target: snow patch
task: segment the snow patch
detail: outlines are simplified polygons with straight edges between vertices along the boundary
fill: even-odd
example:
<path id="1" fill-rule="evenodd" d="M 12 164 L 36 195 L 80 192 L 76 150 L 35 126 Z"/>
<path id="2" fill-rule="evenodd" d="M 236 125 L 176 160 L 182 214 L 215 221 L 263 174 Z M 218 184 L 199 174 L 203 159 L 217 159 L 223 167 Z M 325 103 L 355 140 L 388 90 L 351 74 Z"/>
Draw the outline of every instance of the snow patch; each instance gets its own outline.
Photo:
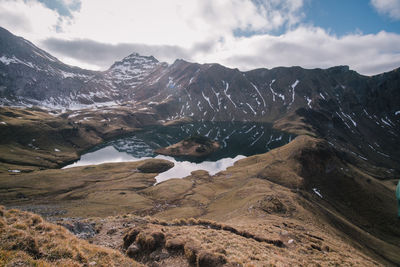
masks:
<path id="1" fill-rule="evenodd" d="M 321 198 L 323 198 L 322 193 L 321 195 L 320 191 L 316 188 L 311 189 L 313 190 L 315 194 L 319 196 Z"/>
<path id="2" fill-rule="evenodd" d="M 308 97 L 305 97 L 305 98 L 307 102 L 307 106 L 308 104 L 309 108 L 312 108 L 311 104 L 312 100 Z"/>
<path id="3" fill-rule="evenodd" d="M 276 96 L 282 99 L 283 103 L 285 100 L 285 96 L 282 94 L 277 93 L 273 90 L 272 85 L 275 81 L 275 80 L 276 79 L 272 80 L 269 86 L 270 88 L 270 90 L 273 96 L 273 100 L 275 103 L 275 96 Z"/>
<path id="4" fill-rule="evenodd" d="M 256 126 L 257 125 L 253 125 L 252 127 L 245 132 L 246 134 L 253 130 Z"/>
<path id="5" fill-rule="evenodd" d="M 211 109 L 215 111 L 211 103 L 210 98 L 205 96 L 203 91 L 202 90 L 202 95 L 203 97 L 208 103 L 211 108 Z"/>
<path id="6" fill-rule="evenodd" d="M 36 66 L 32 63 L 30 62 L 26 62 L 19 59 L 14 56 L 11 58 L 9 58 L 3 55 L 3 56 L 0 57 L 0 62 L 1 62 L 6 65 L 13 64 L 22 64 L 34 69 L 41 70 L 40 68 Z"/>
<path id="7" fill-rule="evenodd" d="M 256 112 L 250 104 L 246 103 L 249 108 L 250 108 L 254 115 L 258 115 L 257 114 Z"/>
<path id="8" fill-rule="evenodd" d="M 252 146 L 256 143 L 257 143 L 259 139 L 263 136 L 265 132 L 263 131 L 261 135 L 254 141 L 249 145 Z"/>
<path id="9" fill-rule="evenodd" d="M 298 85 L 299 81 L 300 80 L 296 80 L 291 86 L 292 90 L 292 100 L 289 105 L 289 106 L 294 102 L 295 98 L 295 87 Z"/>
<path id="10" fill-rule="evenodd" d="M 218 106 L 217 110 L 218 112 L 221 108 L 221 101 L 219 97 L 220 93 L 219 92 L 217 93 L 212 86 L 211 88 L 214 93 L 216 97 Z"/>
<path id="11" fill-rule="evenodd" d="M 226 95 L 226 96 L 231 102 L 234 106 L 236 108 L 237 108 L 236 104 L 232 101 L 231 96 L 230 94 L 227 94 L 227 92 L 229 88 L 229 83 L 224 81 L 222 81 L 225 86 L 224 94 Z"/>
<path id="12" fill-rule="evenodd" d="M 13 55 L 13 58 L 9 58 L 5 56 L 1 56 L 0 58 L 0 62 L 6 65 L 8 65 L 12 63 L 18 63 L 15 57 Z"/>
<path id="13" fill-rule="evenodd" d="M 342 111 L 341 111 L 342 115 L 351 121 L 355 127 L 357 127 L 357 123 L 354 121 L 350 115 L 346 114 Z M 341 108 L 339 109 L 341 110 Z"/>
<path id="14" fill-rule="evenodd" d="M 264 106 L 265 107 L 266 107 L 266 103 L 263 97 L 260 92 L 256 86 L 256 84 L 255 86 L 252 82 L 251 84 L 257 92 L 261 98 L 263 102 Z"/>
<path id="15" fill-rule="evenodd" d="M 381 121 L 385 124 L 391 127 L 392 125 L 388 122 L 382 118 L 381 117 Z"/>

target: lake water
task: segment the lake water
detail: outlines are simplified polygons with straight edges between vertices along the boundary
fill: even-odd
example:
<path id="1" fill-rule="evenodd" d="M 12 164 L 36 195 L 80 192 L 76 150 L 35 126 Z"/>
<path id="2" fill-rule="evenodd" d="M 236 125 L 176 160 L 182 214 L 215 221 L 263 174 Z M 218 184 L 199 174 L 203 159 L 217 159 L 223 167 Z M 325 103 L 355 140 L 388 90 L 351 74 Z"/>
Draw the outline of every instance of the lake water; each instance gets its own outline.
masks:
<path id="1" fill-rule="evenodd" d="M 66 168 L 97 164 L 109 162 L 121 162 L 136 161 L 148 158 L 156 158 L 165 159 L 174 162 L 175 166 L 169 170 L 156 176 L 157 183 L 173 178 L 180 178 L 188 176 L 193 170 L 206 170 L 212 175 L 233 165 L 235 161 L 256 154 L 264 153 L 274 148 L 284 145 L 291 141 L 294 136 L 289 134 L 274 130 L 270 124 L 237 122 L 213 122 L 201 123 L 199 122 L 175 126 L 161 127 L 150 127 L 137 132 L 130 136 L 127 136 L 107 142 L 82 155 L 80 160 L 63 168 Z M 202 135 L 219 142 L 221 147 L 218 151 L 204 158 L 176 157 L 172 157 L 154 154 L 154 150 L 161 147 L 165 147 L 178 142 L 193 135 Z"/>

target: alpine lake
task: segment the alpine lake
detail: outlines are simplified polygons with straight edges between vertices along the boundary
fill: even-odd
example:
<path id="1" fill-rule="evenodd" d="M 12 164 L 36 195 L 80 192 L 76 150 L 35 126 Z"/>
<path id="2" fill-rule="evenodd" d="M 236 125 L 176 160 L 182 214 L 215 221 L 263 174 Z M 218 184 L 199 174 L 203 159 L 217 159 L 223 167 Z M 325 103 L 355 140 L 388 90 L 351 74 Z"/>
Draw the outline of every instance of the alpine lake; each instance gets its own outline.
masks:
<path id="1" fill-rule="evenodd" d="M 154 126 L 145 128 L 130 135 L 106 142 L 92 149 L 81 156 L 80 160 L 63 168 L 67 168 L 113 162 L 123 162 L 136 161 L 151 158 L 165 159 L 174 163 L 174 167 L 167 171 L 159 174 L 156 178 L 157 183 L 173 178 L 182 178 L 188 176 L 192 171 L 199 170 L 203 170 L 208 171 L 211 176 L 233 165 L 237 161 L 248 156 L 264 153 L 288 143 L 296 136 L 287 133 L 278 131 L 273 129 L 271 124 L 250 122 L 198 122 L 171 126 Z M 186 138 L 200 135 L 219 142 L 220 146 L 219 150 L 205 157 L 200 158 L 188 157 L 174 157 L 155 154 L 154 150 L 174 144 Z"/>

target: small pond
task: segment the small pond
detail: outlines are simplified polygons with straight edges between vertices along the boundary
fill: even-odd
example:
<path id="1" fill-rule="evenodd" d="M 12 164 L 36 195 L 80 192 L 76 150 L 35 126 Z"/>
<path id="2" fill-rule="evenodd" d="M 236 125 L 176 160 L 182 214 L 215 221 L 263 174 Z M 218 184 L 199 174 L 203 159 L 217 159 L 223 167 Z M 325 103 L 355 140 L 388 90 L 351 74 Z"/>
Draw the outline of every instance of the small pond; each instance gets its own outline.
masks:
<path id="1" fill-rule="evenodd" d="M 66 168 L 110 162 L 120 162 L 135 161 L 150 158 L 159 158 L 168 160 L 174 162 L 175 166 L 166 172 L 159 174 L 156 178 L 158 183 L 173 178 L 180 178 L 188 176 L 193 170 L 206 170 L 212 175 L 233 165 L 234 162 L 245 157 L 266 152 L 274 148 L 284 145 L 291 141 L 294 135 L 278 131 L 272 129 L 271 124 L 248 122 L 198 122 L 181 125 L 162 127 L 159 126 L 146 128 L 129 136 L 125 136 L 105 143 L 96 147 L 82 156 L 79 161 L 65 167 Z M 178 142 L 193 135 L 202 135 L 219 142 L 221 147 L 218 151 L 204 158 L 177 158 L 155 154 L 154 150 L 161 147 L 165 147 Z"/>

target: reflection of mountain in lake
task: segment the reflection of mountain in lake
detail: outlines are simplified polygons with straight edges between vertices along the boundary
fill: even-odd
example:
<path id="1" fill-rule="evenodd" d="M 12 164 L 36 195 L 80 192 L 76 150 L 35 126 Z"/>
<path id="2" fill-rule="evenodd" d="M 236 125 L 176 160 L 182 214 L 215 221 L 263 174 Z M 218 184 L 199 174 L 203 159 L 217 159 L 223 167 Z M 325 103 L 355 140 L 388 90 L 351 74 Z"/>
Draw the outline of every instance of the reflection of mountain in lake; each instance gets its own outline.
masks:
<path id="1" fill-rule="evenodd" d="M 201 160 L 210 160 L 214 161 L 223 158 L 230 157 L 234 157 L 238 155 L 243 155 L 247 156 L 266 152 L 272 149 L 283 145 L 291 141 L 293 135 L 273 130 L 270 124 L 234 122 L 198 122 L 188 124 L 165 127 L 152 127 L 136 133 L 134 136 L 126 137 L 111 141 L 107 145 L 112 145 L 119 151 L 128 153 L 137 158 L 155 156 L 154 149 L 171 145 L 193 135 L 202 135 L 219 142 L 221 146 L 220 150 Z"/>

